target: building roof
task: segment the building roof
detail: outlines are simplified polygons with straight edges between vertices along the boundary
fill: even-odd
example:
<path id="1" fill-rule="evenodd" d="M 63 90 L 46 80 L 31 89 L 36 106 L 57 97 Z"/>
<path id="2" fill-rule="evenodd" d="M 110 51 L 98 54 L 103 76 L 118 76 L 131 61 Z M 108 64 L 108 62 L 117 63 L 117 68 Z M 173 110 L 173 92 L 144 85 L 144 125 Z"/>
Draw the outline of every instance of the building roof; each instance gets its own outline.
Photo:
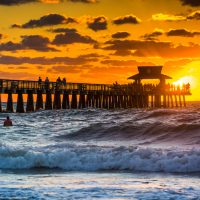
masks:
<path id="1" fill-rule="evenodd" d="M 172 79 L 172 78 L 166 75 L 162 74 L 161 75 L 162 67 L 163 66 L 139 66 L 138 69 L 139 73 L 128 78 L 128 79 L 132 79 L 136 80 L 141 79 Z"/>

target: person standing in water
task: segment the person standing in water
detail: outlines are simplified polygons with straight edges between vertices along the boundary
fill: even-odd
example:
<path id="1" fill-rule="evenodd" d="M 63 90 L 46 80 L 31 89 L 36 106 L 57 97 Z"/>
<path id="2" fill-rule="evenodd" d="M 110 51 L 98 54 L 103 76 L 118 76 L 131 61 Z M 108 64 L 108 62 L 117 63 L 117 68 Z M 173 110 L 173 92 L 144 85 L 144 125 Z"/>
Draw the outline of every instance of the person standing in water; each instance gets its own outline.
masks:
<path id="1" fill-rule="evenodd" d="M 12 121 L 9 117 L 8 115 L 6 119 L 4 122 L 4 126 L 12 126 Z"/>

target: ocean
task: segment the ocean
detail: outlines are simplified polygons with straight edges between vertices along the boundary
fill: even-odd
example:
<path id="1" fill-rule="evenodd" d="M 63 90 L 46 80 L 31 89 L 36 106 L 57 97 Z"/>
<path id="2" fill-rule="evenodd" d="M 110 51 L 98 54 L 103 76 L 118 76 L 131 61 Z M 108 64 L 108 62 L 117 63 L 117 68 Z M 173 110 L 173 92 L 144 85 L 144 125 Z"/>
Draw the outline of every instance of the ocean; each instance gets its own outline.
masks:
<path id="1" fill-rule="evenodd" d="M 38 111 L 33 113 L 10 113 L 9 115 L 13 122 L 14 127 L 4 127 L 0 125 L 0 200 L 41 200 L 84 199 L 123 200 L 127 199 L 142 200 L 155 200 L 159 199 L 168 200 L 195 200 L 200 199 L 200 102 L 188 103 L 187 108 L 177 109 L 130 109 L 108 110 L 98 109 Z M 0 123 L 2 124 L 8 113 L 0 113 Z"/>

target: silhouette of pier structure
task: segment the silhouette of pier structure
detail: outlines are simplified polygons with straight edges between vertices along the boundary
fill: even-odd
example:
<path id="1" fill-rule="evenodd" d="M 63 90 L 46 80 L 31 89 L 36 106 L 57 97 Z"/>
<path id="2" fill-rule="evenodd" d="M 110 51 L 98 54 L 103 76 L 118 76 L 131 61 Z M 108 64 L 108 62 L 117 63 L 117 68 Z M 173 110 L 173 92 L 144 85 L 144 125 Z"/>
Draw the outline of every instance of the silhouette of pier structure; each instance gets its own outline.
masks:
<path id="1" fill-rule="evenodd" d="M 62 83 L 52 82 L 47 83 L 45 82 L 22 80 L 14 80 L 0 79 L 0 94 L 7 94 L 7 101 L 6 112 L 14 112 L 13 103 L 13 94 L 17 94 L 17 99 L 16 112 L 22 113 L 25 112 L 32 112 L 41 109 L 49 110 L 56 109 L 72 109 L 95 108 L 111 109 L 142 108 L 162 108 L 185 107 L 186 103 L 185 96 L 191 95 L 189 85 L 182 87 L 177 87 L 167 84 L 166 85 L 166 80 L 172 78 L 162 74 L 162 66 L 144 66 L 142 67 L 138 67 L 139 73 L 128 78 L 134 80 L 134 82 L 130 84 L 126 84 L 122 85 L 118 84 L 99 84 L 77 83 L 66 83 L 64 86 Z M 159 79 L 159 84 L 155 85 L 150 83 L 146 84 L 142 84 L 143 79 Z M 27 99 L 24 103 L 24 95 L 28 96 Z M 0 111 L 2 111 L 1 100 L 0 102 Z M 34 102 L 35 97 L 36 95 L 36 102 Z"/>

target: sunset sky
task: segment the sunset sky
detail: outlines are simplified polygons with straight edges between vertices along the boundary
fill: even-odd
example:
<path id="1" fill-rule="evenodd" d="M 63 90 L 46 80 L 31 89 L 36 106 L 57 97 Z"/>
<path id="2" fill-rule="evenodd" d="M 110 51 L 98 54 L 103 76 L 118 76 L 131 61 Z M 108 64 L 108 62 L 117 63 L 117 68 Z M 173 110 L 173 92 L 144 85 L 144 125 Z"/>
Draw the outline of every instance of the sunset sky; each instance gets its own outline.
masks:
<path id="1" fill-rule="evenodd" d="M 0 66 L 1 78 L 37 80 L 40 75 L 44 80 L 47 75 L 52 82 L 59 76 L 66 77 L 68 82 L 112 83 L 117 80 L 120 83 L 128 83 L 127 77 L 137 73 L 137 66 L 150 65 L 164 65 L 163 73 L 173 77 L 173 81 L 182 80 L 191 82 L 192 91 L 193 95 L 192 100 L 200 100 L 200 67 L 200 0 L 0 0 Z"/>

